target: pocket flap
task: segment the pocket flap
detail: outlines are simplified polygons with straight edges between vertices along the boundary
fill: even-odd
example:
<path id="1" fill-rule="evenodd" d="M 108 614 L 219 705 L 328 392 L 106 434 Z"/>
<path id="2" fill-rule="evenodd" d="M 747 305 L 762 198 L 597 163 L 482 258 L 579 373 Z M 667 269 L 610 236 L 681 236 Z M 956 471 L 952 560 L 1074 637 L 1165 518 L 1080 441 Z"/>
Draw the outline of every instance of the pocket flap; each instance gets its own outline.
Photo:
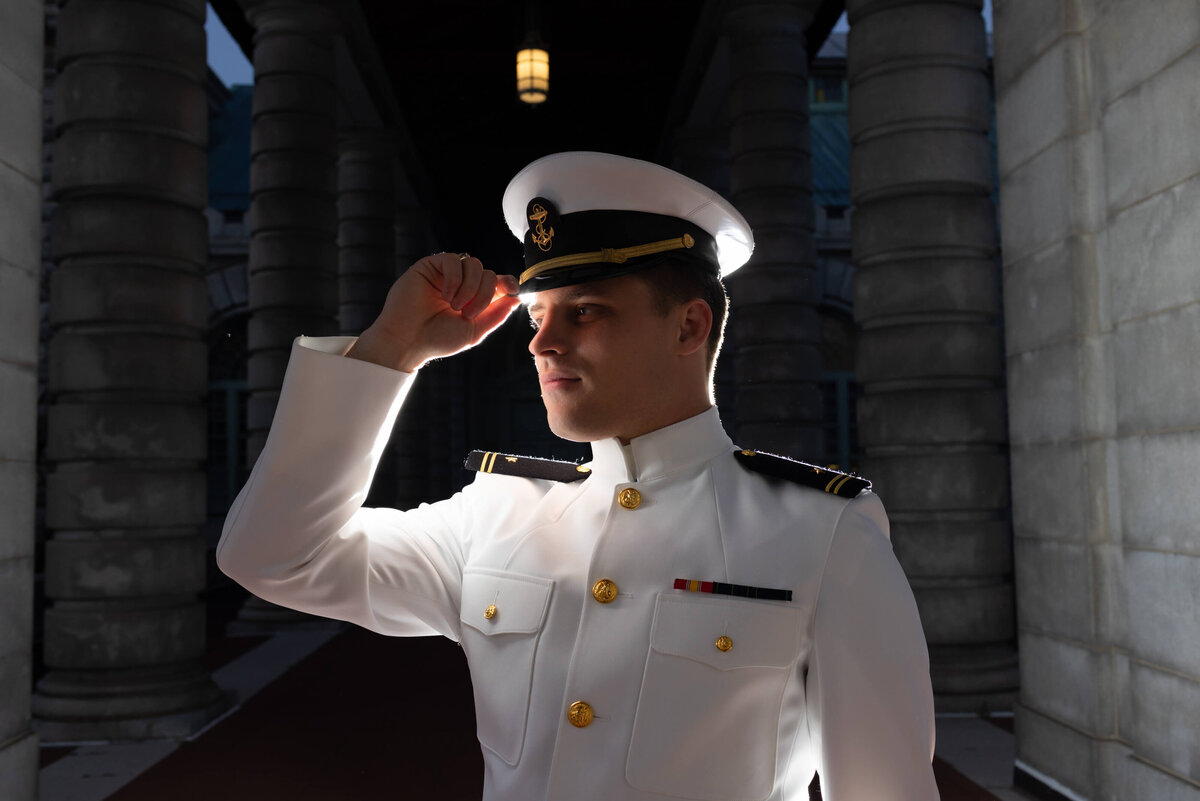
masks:
<path id="1" fill-rule="evenodd" d="M 532 576 L 503 572 L 482 568 L 465 568 L 463 575 L 463 587 L 460 615 L 462 622 L 487 635 L 507 633 L 533 633 L 540 629 L 548 607 L 553 580 Z"/>
<path id="2" fill-rule="evenodd" d="M 765 602 L 723 598 L 691 597 L 663 594 L 658 599 L 651 635 L 651 647 L 656 651 L 702 662 L 720 670 L 757 666 L 782 668 L 797 659 L 802 641 L 803 609 Z M 722 645 L 730 646 L 725 651 L 718 647 L 718 639 L 729 638 Z"/>

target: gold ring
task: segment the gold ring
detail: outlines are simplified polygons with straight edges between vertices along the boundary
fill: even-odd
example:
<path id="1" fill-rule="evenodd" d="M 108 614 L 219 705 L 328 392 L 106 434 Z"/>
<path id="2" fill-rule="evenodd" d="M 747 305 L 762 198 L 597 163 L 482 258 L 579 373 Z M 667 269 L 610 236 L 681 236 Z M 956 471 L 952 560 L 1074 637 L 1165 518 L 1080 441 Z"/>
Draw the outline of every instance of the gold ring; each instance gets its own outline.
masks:
<path id="1" fill-rule="evenodd" d="M 458 256 L 460 263 L 470 258 L 470 253 L 465 253 L 458 254 Z"/>

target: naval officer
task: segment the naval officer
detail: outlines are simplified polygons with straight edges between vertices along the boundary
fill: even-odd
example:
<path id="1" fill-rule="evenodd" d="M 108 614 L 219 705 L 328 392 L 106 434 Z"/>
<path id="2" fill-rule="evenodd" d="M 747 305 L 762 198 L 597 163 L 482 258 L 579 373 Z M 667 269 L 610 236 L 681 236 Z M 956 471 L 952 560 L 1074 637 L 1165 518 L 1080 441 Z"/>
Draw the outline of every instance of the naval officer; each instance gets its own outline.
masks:
<path id="1" fill-rule="evenodd" d="M 267 445 L 227 518 L 218 553 L 220 567 L 261 598 L 308 612 L 345 620 L 387 635 L 444 635 L 462 644 L 471 670 L 488 801 L 667 799 L 803 801 L 815 770 L 827 801 L 928 801 L 938 797 L 931 770 L 934 724 L 927 651 L 912 594 L 890 547 L 885 510 L 864 479 L 735 447 L 721 426 L 710 388 L 727 305 L 720 279 L 748 259 L 754 240 L 742 216 L 714 191 L 657 165 L 598 153 L 562 153 L 533 162 L 512 180 L 502 201 L 507 223 L 524 245 L 526 267 L 518 282 L 488 270 L 475 258 L 440 253 L 420 260 L 394 283 L 380 317 L 358 338 L 297 339 Z M 423 363 L 474 346 L 519 306 L 519 289 L 535 330 L 530 341 L 550 426 L 559 437 L 591 443 L 593 458 L 583 466 L 479 451 L 467 460 L 477 477 L 447 500 L 405 511 L 362 507 L 376 464 L 407 392 Z"/>

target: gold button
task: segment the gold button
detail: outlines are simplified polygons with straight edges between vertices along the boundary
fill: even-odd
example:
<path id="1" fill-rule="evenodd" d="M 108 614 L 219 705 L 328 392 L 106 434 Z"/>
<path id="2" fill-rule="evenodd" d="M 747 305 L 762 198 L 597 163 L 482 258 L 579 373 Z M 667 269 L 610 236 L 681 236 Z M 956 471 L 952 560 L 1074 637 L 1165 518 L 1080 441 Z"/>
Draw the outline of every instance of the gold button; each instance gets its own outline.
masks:
<path id="1" fill-rule="evenodd" d="M 568 720 L 573 726 L 581 728 L 588 726 L 594 720 L 594 710 L 588 703 L 581 701 L 576 701 L 569 706 L 567 714 Z"/>
<path id="2" fill-rule="evenodd" d="M 642 501 L 642 497 L 640 492 L 633 488 L 626 488 L 621 490 L 618 496 L 618 502 L 624 509 L 633 510 L 639 507 Z"/>
<path id="3" fill-rule="evenodd" d="M 618 592 L 618 585 L 608 578 L 597 580 L 592 589 L 593 598 L 600 603 L 605 604 L 609 603 L 616 599 Z"/>
<path id="4" fill-rule="evenodd" d="M 717 639 L 715 643 L 717 649 L 723 652 L 727 652 L 731 650 L 733 646 L 733 640 L 729 637 L 723 635 Z"/>
<path id="5" fill-rule="evenodd" d="M 486 607 L 484 612 L 484 616 L 486 620 L 491 620 L 497 615 L 498 610 L 495 604 L 491 604 Z"/>
<path id="6" fill-rule="evenodd" d="M 582 465 L 576 467 L 577 472 L 585 474 L 592 472 L 589 467 Z"/>

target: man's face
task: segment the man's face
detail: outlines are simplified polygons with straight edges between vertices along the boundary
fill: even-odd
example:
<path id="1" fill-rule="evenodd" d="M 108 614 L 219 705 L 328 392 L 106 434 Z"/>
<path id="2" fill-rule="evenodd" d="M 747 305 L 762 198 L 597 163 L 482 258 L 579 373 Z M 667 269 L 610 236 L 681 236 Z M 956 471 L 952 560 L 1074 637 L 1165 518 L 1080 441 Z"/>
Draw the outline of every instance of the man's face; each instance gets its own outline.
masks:
<path id="1" fill-rule="evenodd" d="M 674 376 L 678 368 L 676 355 L 679 332 L 674 314 L 663 315 L 655 307 L 651 287 L 631 275 L 619 277 L 538 292 L 528 311 L 536 331 L 528 347 L 534 356 L 550 428 L 558 436 L 575 441 L 591 441 L 611 437 L 629 439 L 677 421 Z"/>

